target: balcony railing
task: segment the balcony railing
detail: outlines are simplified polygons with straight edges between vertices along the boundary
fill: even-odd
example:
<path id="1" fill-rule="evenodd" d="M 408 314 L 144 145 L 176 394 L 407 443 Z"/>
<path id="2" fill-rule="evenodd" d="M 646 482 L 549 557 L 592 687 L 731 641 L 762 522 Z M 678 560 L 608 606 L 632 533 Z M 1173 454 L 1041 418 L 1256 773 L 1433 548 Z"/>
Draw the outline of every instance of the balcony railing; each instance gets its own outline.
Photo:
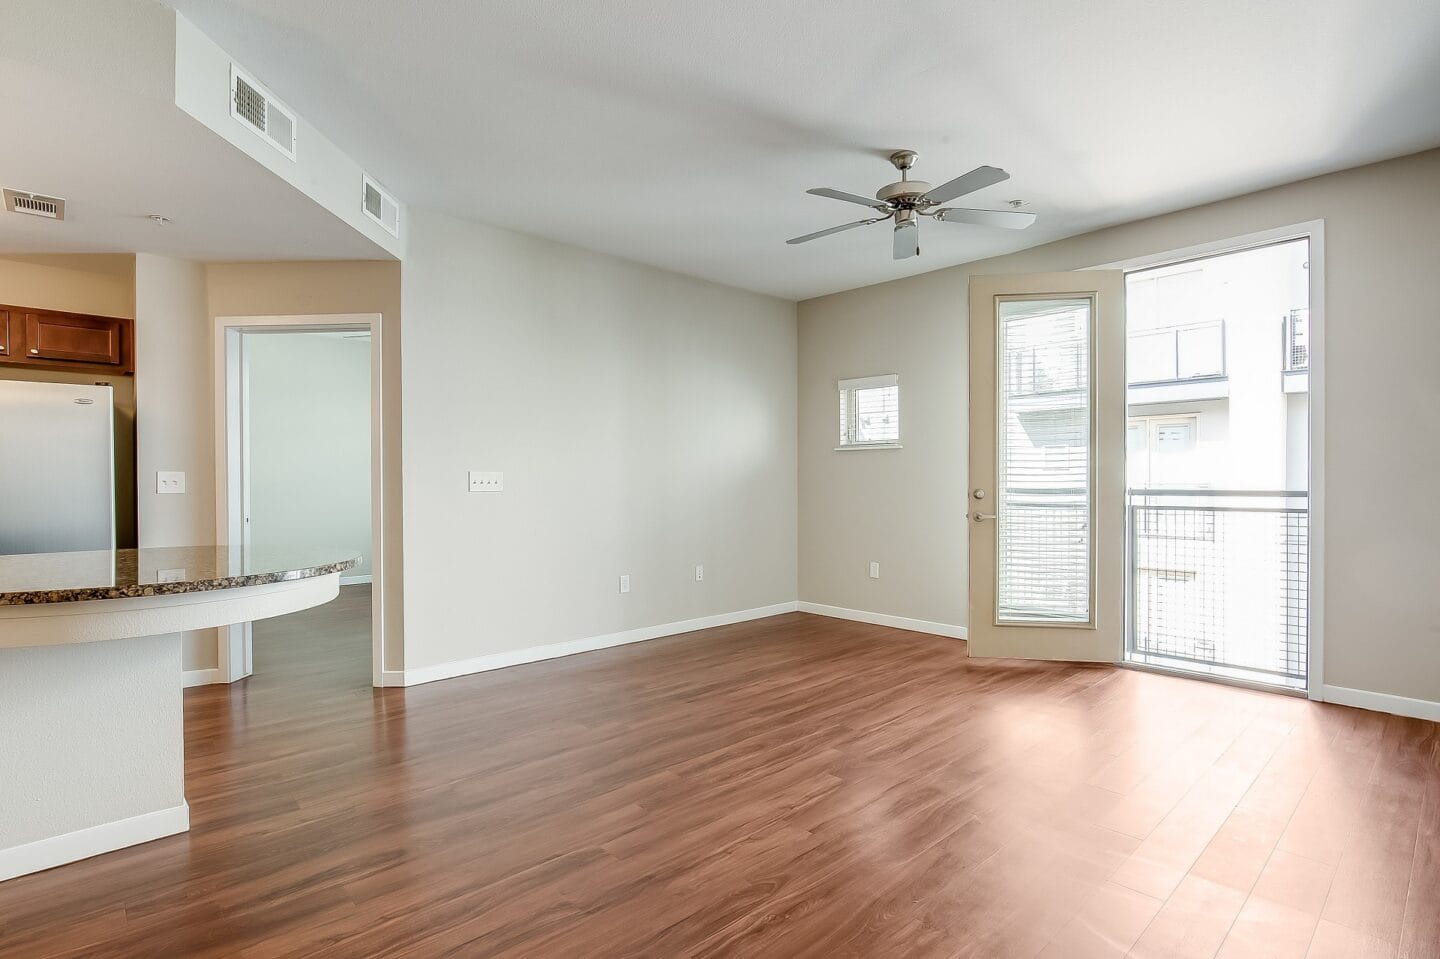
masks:
<path id="1" fill-rule="evenodd" d="M 1283 339 L 1284 372 L 1297 372 L 1309 370 L 1309 308 L 1290 310 L 1284 319 L 1282 329 Z"/>
<path id="2" fill-rule="evenodd" d="M 1303 686 L 1307 673 L 1308 627 L 1308 493 L 1292 491 L 1173 489 L 1141 489 L 1128 492 L 1130 627 L 1127 632 L 1127 659 L 1143 663 L 1195 668 L 1293 686 Z"/>
<path id="3" fill-rule="evenodd" d="M 1130 385 L 1161 384 L 1222 377 L 1226 375 L 1225 354 L 1225 327 L 1223 319 L 1199 323 L 1132 332 L 1127 338 L 1127 379 Z"/>

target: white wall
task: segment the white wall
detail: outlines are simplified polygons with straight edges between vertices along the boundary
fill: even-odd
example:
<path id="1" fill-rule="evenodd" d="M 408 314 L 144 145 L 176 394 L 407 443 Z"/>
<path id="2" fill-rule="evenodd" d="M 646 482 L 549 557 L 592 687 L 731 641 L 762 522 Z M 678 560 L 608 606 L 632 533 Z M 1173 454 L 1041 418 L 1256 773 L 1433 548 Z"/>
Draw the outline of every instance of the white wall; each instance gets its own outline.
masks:
<path id="1" fill-rule="evenodd" d="M 0 650 L 0 785 L 0 880 L 56 863 L 55 852 L 17 847 L 138 816 L 184 810 L 183 692 L 175 677 L 180 668 L 180 648 L 173 634 L 124 640 Z"/>
<path id="2" fill-rule="evenodd" d="M 136 402 L 136 451 L 138 538 L 139 547 L 208 545 L 215 542 L 213 354 L 206 305 L 205 271 L 202 264 L 148 254 L 135 255 Z M 218 664 L 217 640 L 214 629 L 186 633 L 183 651 L 185 669 L 211 668 Z M 156 494 L 156 470 L 182 470 L 186 475 L 185 494 Z"/>
<path id="3" fill-rule="evenodd" d="M 230 89 L 231 56 L 179 13 L 174 13 L 176 105 L 388 253 L 397 257 L 402 256 L 406 216 L 402 206 L 399 223 L 400 237 L 393 236 L 362 213 L 362 168 L 302 117 L 296 116 L 296 156 L 293 160 L 276 150 L 271 144 L 231 116 Z M 293 111 L 282 90 L 270 90 L 274 97 Z M 256 81 L 266 86 L 265 77 L 254 77 Z"/>
<path id="4" fill-rule="evenodd" d="M 1395 412 L 1439 409 L 1440 316 L 1436 314 L 1435 268 L 1440 252 L 1440 151 L 1432 151 L 1053 243 L 1016 254 L 800 303 L 800 599 L 960 625 L 966 617 L 967 289 L 971 274 L 1036 272 L 1085 268 L 1318 219 L 1326 220 L 1326 513 L 1325 682 L 1331 685 L 1440 702 L 1440 596 L 1432 582 L 1440 563 L 1440 499 L 1434 492 L 1440 469 L 1440 428 L 1432 418 L 1397 418 Z M 901 374 L 904 451 L 835 454 L 834 380 L 875 371 Z M 863 564 L 872 559 L 884 562 L 882 580 L 867 580 Z"/>
<path id="5" fill-rule="evenodd" d="M 796 596 L 795 305 L 430 212 L 412 211 L 403 285 L 405 664 L 407 669 L 791 601 Z M 467 493 L 467 469 L 504 471 L 502 493 Z M 619 595 L 617 577 L 629 573 L 633 592 Z M 705 564 L 705 582 L 693 581 L 696 563 Z"/>
<path id="6" fill-rule="evenodd" d="M 250 544 L 259 548 L 322 545 L 361 555 L 362 561 L 348 576 L 371 575 L 370 486 L 370 390 L 371 360 L 369 335 L 306 333 L 244 333 L 242 351 L 247 369 L 248 401 Z"/>

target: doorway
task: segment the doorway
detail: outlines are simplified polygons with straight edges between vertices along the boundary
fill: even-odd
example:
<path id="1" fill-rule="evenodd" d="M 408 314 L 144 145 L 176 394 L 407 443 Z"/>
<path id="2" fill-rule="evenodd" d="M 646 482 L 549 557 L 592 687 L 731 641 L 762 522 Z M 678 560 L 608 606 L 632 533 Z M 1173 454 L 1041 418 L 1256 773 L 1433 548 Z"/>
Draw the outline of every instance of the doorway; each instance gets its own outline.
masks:
<path id="1" fill-rule="evenodd" d="M 1125 659 L 1128 663 L 1291 690 L 1306 689 L 1310 670 L 1310 447 L 1311 239 L 1303 236 L 1128 271 L 1126 275 L 1127 437 L 1126 449 L 1127 615 Z"/>
<path id="2" fill-rule="evenodd" d="M 363 601 L 370 609 L 369 661 L 374 686 L 384 674 L 382 500 L 381 340 L 378 314 L 217 318 L 217 533 L 219 541 L 256 551 L 321 546 L 360 556 L 360 563 L 341 577 L 342 596 L 348 609 Z M 223 681 L 234 682 L 255 672 L 254 631 L 250 623 L 221 630 L 220 659 Z"/>
<path id="3" fill-rule="evenodd" d="M 1321 696 L 1323 669 L 1323 222 L 1315 222 L 1072 273 L 970 277 L 969 638 L 973 656 L 1103 661 Z"/>

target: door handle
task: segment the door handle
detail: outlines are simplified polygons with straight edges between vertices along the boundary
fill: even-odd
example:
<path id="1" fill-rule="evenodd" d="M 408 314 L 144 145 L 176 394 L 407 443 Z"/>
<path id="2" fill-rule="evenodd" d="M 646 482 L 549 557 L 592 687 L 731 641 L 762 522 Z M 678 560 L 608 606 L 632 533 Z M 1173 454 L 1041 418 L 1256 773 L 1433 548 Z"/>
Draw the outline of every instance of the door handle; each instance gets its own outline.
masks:
<path id="1" fill-rule="evenodd" d="M 977 511 L 972 514 L 973 520 L 977 523 L 988 520 L 996 520 L 996 514 L 986 513 Z"/>

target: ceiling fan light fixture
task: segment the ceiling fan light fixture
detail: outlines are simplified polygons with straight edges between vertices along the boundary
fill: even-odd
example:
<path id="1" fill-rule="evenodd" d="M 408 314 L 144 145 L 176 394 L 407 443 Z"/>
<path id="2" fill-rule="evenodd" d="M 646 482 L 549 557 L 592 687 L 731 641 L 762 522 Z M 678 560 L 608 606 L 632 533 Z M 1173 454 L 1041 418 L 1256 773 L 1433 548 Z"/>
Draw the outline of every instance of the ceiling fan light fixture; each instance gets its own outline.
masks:
<path id="1" fill-rule="evenodd" d="M 918 221 L 913 210 L 904 210 L 897 212 L 893 238 L 893 258 L 897 260 L 919 255 L 919 232 Z"/>

